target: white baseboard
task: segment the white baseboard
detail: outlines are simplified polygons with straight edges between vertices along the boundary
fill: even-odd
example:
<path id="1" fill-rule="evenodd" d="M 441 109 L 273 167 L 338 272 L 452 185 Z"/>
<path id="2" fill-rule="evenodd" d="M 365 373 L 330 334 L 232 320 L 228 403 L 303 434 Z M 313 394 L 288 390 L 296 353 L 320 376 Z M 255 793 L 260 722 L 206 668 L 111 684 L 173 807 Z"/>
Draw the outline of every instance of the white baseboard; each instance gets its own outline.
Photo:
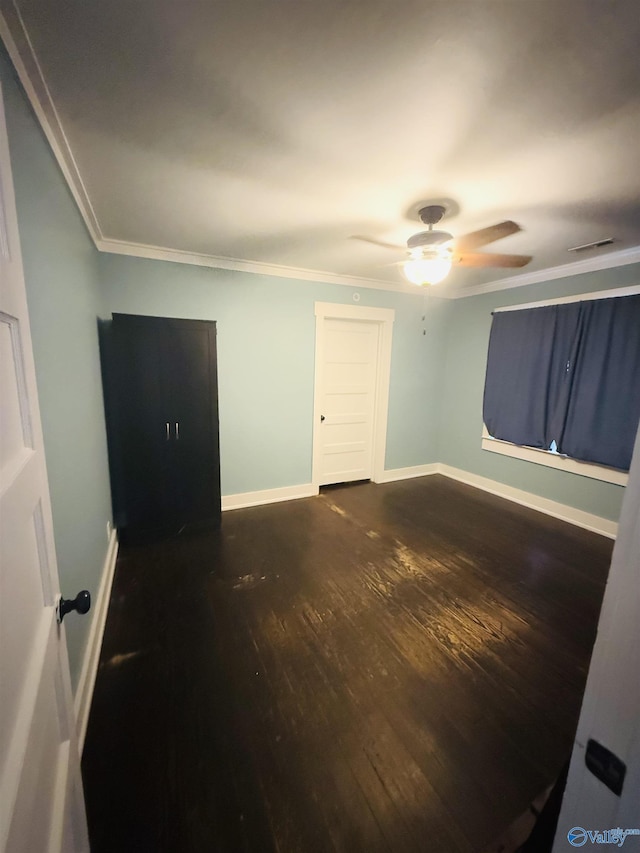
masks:
<path id="1" fill-rule="evenodd" d="M 387 483 L 435 474 L 440 474 L 469 485 L 591 531 L 612 538 L 617 537 L 617 522 L 604 518 L 476 474 L 441 463 L 429 463 L 403 468 L 386 470 L 376 482 Z M 299 485 L 225 496 L 221 497 L 223 511 L 309 497 L 318 494 L 318 488 L 312 484 Z"/>
<path id="2" fill-rule="evenodd" d="M 396 469 L 389 469 L 384 471 L 379 479 L 374 482 L 385 483 L 409 479 L 439 473 L 439 467 L 438 463 L 429 463 L 420 465 Z"/>
<path id="3" fill-rule="evenodd" d="M 118 550 L 118 543 L 117 534 L 114 528 L 111 533 L 98 591 L 93 601 L 93 617 L 86 646 L 80 675 L 75 694 L 74 705 L 80 755 L 82 755 L 92 697 L 98 666 L 99 658 L 111 591 Z"/>
<path id="4" fill-rule="evenodd" d="M 222 510 L 224 511 L 285 501 L 314 496 L 319 493 L 318 487 L 310 483 L 272 489 L 222 496 Z"/>
<path id="5" fill-rule="evenodd" d="M 583 528 L 614 539 L 617 534 L 618 523 L 569 506 L 504 484 L 445 464 L 438 464 L 439 473 L 448 477 L 544 513 Z"/>
<path id="6" fill-rule="evenodd" d="M 221 502 L 223 511 L 256 506 L 314 496 L 319 493 L 319 488 L 311 483 L 237 494 L 222 496 Z M 374 482 L 383 483 L 423 476 L 439 472 L 437 463 L 428 464 L 398 469 L 391 469 L 383 472 L 382 476 Z"/>

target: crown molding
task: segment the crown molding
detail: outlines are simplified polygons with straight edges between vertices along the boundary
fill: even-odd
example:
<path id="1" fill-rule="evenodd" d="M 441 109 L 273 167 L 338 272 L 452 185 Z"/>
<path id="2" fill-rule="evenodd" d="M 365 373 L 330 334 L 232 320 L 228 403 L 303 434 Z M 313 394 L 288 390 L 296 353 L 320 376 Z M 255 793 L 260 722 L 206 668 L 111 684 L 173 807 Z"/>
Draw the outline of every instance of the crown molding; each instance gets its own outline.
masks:
<path id="1" fill-rule="evenodd" d="M 103 236 L 98 219 L 83 181 L 33 47 L 27 28 L 15 2 L 6 2 L 0 14 L 0 34 L 22 85 L 78 207 L 89 234 L 96 243 Z"/>
<path id="2" fill-rule="evenodd" d="M 281 265 L 270 263 L 188 252 L 181 250 L 104 238 L 96 241 L 96 246 L 101 252 L 212 268 L 314 282 L 345 285 L 358 288 L 366 288 L 415 294 L 420 291 L 413 285 L 405 285 L 401 282 L 396 283 L 356 276 L 344 275 L 323 271 Z"/>
<path id="3" fill-rule="evenodd" d="M 320 283 L 326 283 L 414 294 L 422 290 L 411 284 L 387 282 L 380 280 L 262 262 L 211 255 L 105 238 L 94 240 L 100 252 L 214 268 Z M 434 295 L 441 298 L 454 300 L 485 293 L 509 289 L 599 270 L 617 267 L 640 262 L 640 246 L 597 257 L 539 270 L 463 289 L 446 290 L 438 288 Z"/>
<path id="4" fill-rule="evenodd" d="M 529 285 L 600 270 L 623 266 L 640 262 L 640 246 L 635 246 L 627 249 L 561 265 L 525 273 L 467 288 L 449 292 L 448 298 L 457 299 L 486 293 Z"/>

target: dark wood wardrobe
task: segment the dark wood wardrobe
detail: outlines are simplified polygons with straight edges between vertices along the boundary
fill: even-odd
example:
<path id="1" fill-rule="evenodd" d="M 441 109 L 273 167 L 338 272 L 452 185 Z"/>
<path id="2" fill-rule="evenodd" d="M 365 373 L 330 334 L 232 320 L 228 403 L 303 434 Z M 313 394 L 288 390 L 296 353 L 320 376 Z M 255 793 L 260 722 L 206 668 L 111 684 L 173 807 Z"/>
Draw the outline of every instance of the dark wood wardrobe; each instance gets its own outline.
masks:
<path id="1" fill-rule="evenodd" d="M 177 532 L 188 526 L 220 523 L 220 490 L 216 339 L 216 322 L 115 314 L 101 331 L 114 514 L 114 521 L 123 539 L 132 541 Z"/>

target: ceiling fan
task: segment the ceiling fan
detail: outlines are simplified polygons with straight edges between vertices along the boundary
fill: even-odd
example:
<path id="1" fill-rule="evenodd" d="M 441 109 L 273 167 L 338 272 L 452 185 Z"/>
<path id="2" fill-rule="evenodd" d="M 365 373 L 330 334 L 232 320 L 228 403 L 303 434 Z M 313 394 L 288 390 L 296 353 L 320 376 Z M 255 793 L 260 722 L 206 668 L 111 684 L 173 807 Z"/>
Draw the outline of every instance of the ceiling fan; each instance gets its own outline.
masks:
<path id="1" fill-rule="evenodd" d="M 531 256 L 521 255 L 475 252 L 476 249 L 520 231 L 520 225 L 509 220 L 465 234 L 457 238 L 444 230 L 434 230 L 433 226 L 440 222 L 446 212 L 446 207 L 440 203 L 423 206 L 419 211 L 419 216 L 422 222 L 428 226 L 428 230 L 412 235 L 404 246 L 357 235 L 353 238 L 389 249 L 406 251 L 410 257 L 403 264 L 404 273 L 408 280 L 417 285 L 436 284 L 444 280 L 453 265 L 481 268 L 486 267 L 519 268 L 533 260 Z"/>

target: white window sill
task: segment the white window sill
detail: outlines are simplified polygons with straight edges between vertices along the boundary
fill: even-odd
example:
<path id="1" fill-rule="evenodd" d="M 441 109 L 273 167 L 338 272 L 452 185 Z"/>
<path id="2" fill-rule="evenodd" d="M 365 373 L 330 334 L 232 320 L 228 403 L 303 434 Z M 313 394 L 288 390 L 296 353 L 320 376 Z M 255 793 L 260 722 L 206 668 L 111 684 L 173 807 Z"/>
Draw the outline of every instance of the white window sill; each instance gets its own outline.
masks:
<path id="1" fill-rule="evenodd" d="M 483 424 L 482 441 L 482 449 L 503 455 L 542 465 L 575 474 L 626 487 L 628 479 L 628 473 L 617 469 L 576 460 L 562 455 L 539 449 L 515 445 L 509 442 L 493 438 L 489 434 L 485 426 Z"/>

